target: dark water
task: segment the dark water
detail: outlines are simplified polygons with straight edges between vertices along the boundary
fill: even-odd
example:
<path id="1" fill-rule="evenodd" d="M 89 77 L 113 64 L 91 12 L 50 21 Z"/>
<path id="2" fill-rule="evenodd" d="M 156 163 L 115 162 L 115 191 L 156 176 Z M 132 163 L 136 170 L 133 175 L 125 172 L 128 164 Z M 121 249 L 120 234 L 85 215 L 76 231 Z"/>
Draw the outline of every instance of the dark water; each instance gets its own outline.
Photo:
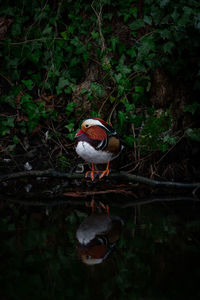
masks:
<path id="1" fill-rule="evenodd" d="M 17 206 L 12 203 L 1 209 L 0 228 L 1 240 L 0 255 L 1 259 L 0 272 L 0 299 L 60 299 L 134 299 L 138 300 L 151 299 L 167 300 L 178 299 L 200 299 L 200 206 L 198 202 L 180 201 L 173 202 L 163 202 L 124 208 L 111 207 L 111 213 L 122 217 L 125 223 L 123 231 L 115 250 L 101 265 L 89 266 L 83 264 L 77 256 L 75 234 L 77 228 L 89 211 L 83 206 L 64 207 L 60 206 L 47 209 L 43 207 L 35 208 Z"/>

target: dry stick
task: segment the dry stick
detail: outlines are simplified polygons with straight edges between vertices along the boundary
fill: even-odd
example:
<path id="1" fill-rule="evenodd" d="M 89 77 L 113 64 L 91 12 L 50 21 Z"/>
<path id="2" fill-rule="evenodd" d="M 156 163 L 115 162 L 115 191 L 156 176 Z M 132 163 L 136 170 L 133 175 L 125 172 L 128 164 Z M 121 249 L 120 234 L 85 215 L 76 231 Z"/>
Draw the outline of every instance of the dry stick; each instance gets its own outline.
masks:
<path id="1" fill-rule="evenodd" d="M 108 178 L 124 180 L 128 182 L 136 182 L 146 184 L 152 187 L 185 188 L 191 188 L 195 189 L 195 193 L 200 188 L 200 184 L 199 182 L 193 183 L 185 183 L 166 181 L 161 181 L 150 179 L 145 177 L 132 174 L 128 174 L 127 172 L 121 172 L 119 173 L 112 173 L 108 175 Z M 31 171 L 25 171 L 19 172 L 3 175 L 0 176 L 0 182 L 6 181 L 8 180 L 26 177 L 45 177 L 60 178 L 72 180 L 73 179 L 82 179 L 84 178 L 84 174 L 71 173 L 65 173 L 52 169 L 48 169 L 50 170 L 41 171 L 37 170 Z"/>

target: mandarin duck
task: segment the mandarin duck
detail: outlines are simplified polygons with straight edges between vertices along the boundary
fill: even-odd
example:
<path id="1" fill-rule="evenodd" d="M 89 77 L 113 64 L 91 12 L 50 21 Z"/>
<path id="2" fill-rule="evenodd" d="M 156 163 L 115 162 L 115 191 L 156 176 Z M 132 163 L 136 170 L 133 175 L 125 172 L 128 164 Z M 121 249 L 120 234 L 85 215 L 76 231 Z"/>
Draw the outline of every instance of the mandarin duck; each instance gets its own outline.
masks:
<path id="1" fill-rule="evenodd" d="M 103 213 L 94 212 L 84 220 L 80 225 L 76 232 L 76 238 L 78 242 L 77 249 L 83 263 L 90 265 L 100 264 L 108 257 L 114 248 L 120 236 L 124 222 L 120 217 Z"/>
<path id="2" fill-rule="evenodd" d="M 80 129 L 75 136 L 76 140 L 75 147 L 77 154 L 87 162 L 92 164 L 92 171 L 88 171 L 86 174 L 86 177 L 90 177 L 93 181 L 96 176 L 99 176 L 100 180 L 104 175 L 108 175 L 110 171 L 109 166 L 110 161 L 118 157 L 123 148 L 117 135 L 116 131 L 108 124 L 103 120 L 99 118 L 93 117 L 95 118 L 90 118 L 83 121 Z M 95 171 L 95 164 L 107 164 L 106 170 L 102 171 Z"/>

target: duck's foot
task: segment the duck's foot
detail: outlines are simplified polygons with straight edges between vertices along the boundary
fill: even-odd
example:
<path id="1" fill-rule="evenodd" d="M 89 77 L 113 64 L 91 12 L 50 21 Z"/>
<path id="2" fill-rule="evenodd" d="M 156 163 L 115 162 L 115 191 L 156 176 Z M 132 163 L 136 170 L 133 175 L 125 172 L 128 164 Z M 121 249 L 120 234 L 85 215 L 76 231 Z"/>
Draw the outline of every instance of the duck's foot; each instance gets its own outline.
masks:
<path id="1" fill-rule="evenodd" d="M 110 210 L 109 205 L 105 205 L 101 202 L 99 202 L 100 206 L 106 211 L 107 215 L 108 217 L 110 213 Z"/>
<path id="2" fill-rule="evenodd" d="M 109 163 L 108 161 L 106 169 L 103 171 L 101 171 L 101 176 L 100 174 L 99 179 L 103 178 L 105 175 L 108 176 L 110 171 L 109 168 Z"/>
<path id="3" fill-rule="evenodd" d="M 90 171 L 86 172 L 85 177 L 87 178 L 91 178 L 92 182 L 93 181 L 96 179 L 102 179 L 105 175 L 108 176 L 110 172 L 109 167 L 109 163 L 108 161 L 106 169 L 103 171 L 99 171 L 95 170 L 94 165 L 93 163 L 92 166 L 92 171 Z"/>
<path id="4" fill-rule="evenodd" d="M 85 175 L 85 178 L 90 178 L 93 182 L 96 178 L 97 179 L 101 178 L 99 177 L 99 173 L 101 173 L 101 171 L 91 170 L 93 171 L 87 171 Z"/>
<path id="5" fill-rule="evenodd" d="M 100 171 L 101 175 L 100 173 L 99 179 L 103 178 L 105 175 L 108 176 L 110 171 L 109 168 L 107 171 L 107 169 L 103 171 Z"/>
<path id="6" fill-rule="evenodd" d="M 90 203 L 86 202 L 85 203 L 86 207 L 91 207 L 92 208 L 92 212 L 93 214 L 95 210 L 95 206 L 96 208 L 97 206 L 95 202 L 93 198 Z"/>

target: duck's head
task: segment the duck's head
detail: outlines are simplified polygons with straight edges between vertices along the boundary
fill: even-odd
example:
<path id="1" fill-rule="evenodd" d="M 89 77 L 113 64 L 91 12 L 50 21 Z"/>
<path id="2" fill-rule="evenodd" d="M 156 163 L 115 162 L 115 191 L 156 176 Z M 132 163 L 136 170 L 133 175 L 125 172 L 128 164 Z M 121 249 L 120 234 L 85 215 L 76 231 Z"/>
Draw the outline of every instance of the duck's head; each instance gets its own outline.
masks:
<path id="1" fill-rule="evenodd" d="M 79 255 L 83 263 L 90 265 L 100 264 L 101 263 L 106 259 L 110 252 L 110 249 L 107 245 L 103 244 L 99 244 L 98 241 L 95 245 L 95 240 L 86 245 L 78 244 L 77 249 Z"/>
<path id="2" fill-rule="evenodd" d="M 99 118 L 88 118 L 83 121 L 81 125 L 81 129 L 76 133 L 75 137 L 77 137 L 84 133 L 87 134 L 92 134 L 96 133 L 96 135 L 101 135 L 102 140 L 103 139 L 106 138 L 107 133 L 110 133 L 115 134 L 115 132 L 111 126 L 112 125 L 109 125 L 103 120 Z"/>

